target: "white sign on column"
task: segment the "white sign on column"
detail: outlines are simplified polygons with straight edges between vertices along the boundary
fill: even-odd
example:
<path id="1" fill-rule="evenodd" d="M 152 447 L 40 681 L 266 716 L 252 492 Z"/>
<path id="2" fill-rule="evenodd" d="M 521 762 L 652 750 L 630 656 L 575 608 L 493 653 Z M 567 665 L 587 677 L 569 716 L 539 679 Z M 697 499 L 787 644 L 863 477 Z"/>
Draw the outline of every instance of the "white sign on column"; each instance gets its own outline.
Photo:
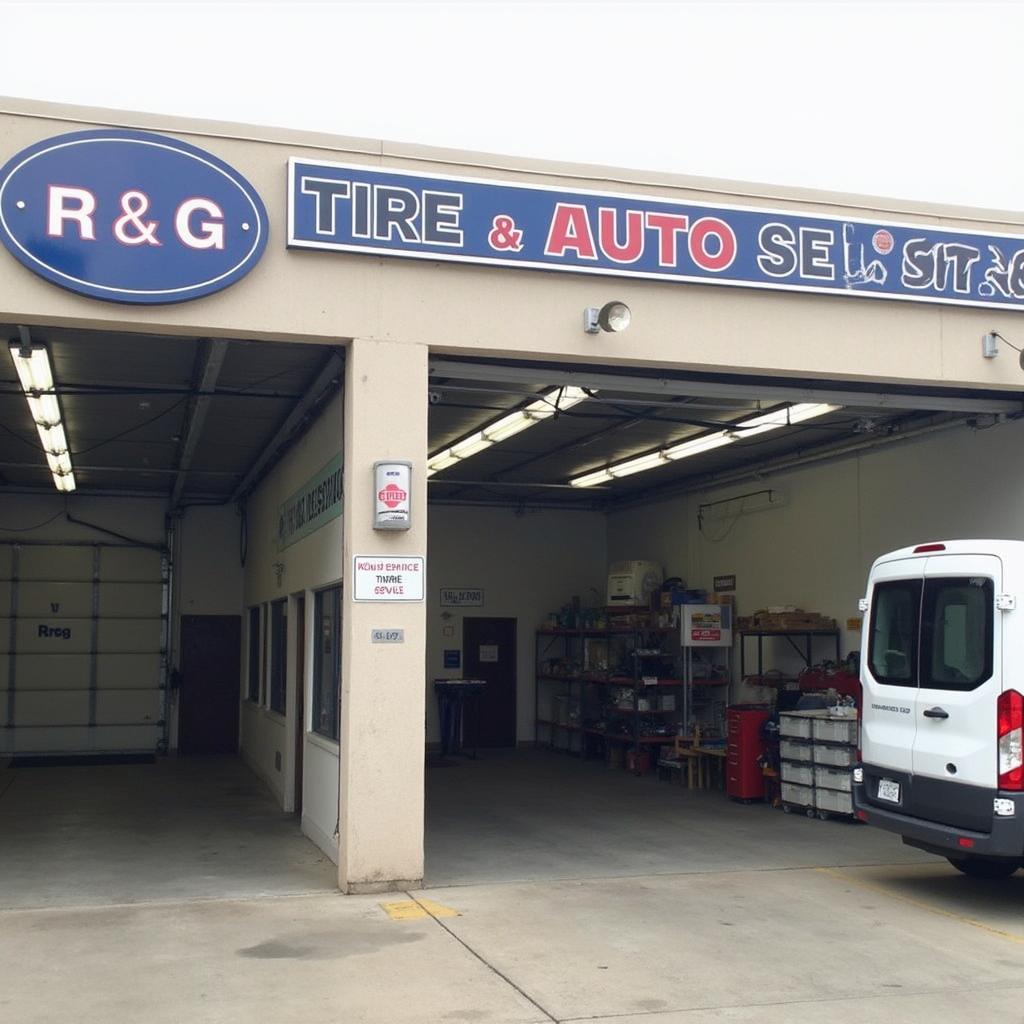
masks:
<path id="1" fill-rule="evenodd" d="M 354 559 L 353 588 L 353 601 L 422 601 L 424 597 L 425 560 L 422 556 L 356 555 Z"/>

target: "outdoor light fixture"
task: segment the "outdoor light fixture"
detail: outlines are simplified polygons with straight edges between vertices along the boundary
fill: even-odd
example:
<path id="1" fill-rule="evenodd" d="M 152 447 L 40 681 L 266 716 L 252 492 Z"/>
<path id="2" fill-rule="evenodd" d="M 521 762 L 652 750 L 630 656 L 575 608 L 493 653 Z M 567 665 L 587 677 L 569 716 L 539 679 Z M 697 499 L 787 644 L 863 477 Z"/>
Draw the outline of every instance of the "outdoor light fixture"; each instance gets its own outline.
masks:
<path id="1" fill-rule="evenodd" d="M 427 476 L 448 468 L 476 454 L 497 443 L 504 441 L 518 433 L 571 407 L 588 398 L 591 392 L 579 387 L 568 386 L 550 389 L 526 406 L 511 412 L 487 425 L 456 443 L 430 456 L 427 462 Z"/>
<path id="2" fill-rule="evenodd" d="M 734 423 L 725 425 L 724 429 L 703 435 L 595 470 L 571 479 L 570 484 L 575 487 L 589 487 L 608 482 L 615 479 L 662 466 L 670 462 L 697 455 L 767 431 L 793 425 L 837 410 L 842 407 L 821 403 L 804 403 L 784 407 Z"/>
<path id="3" fill-rule="evenodd" d="M 9 349 L 23 391 L 26 397 L 56 489 L 65 494 L 75 490 L 75 482 L 68 444 L 62 421 L 60 407 L 54 388 L 53 376 L 48 351 L 44 346 L 12 340 Z"/>
<path id="4" fill-rule="evenodd" d="M 600 307 L 589 307 L 584 310 L 584 329 L 586 333 L 596 334 L 602 331 L 613 333 L 620 332 L 628 328 L 631 322 L 631 310 L 625 303 L 618 301 L 611 301 Z"/>

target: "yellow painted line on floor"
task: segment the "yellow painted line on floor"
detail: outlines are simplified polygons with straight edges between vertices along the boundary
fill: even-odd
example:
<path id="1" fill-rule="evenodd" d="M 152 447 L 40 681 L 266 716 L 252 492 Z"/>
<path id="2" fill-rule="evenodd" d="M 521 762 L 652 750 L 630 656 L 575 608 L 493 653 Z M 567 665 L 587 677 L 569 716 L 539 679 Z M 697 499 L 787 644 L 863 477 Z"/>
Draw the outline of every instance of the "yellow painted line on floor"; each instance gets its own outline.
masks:
<path id="1" fill-rule="evenodd" d="M 815 871 L 832 876 L 843 881 L 880 893 L 888 898 L 895 899 L 932 913 L 949 918 L 996 936 L 1018 944 L 1024 944 L 1024 935 L 1006 931 L 969 917 L 902 894 L 892 888 L 847 874 L 835 868 L 817 867 Z"/>
<path id="2" fill-rule="evenodd" d="M 430 917 L 435 918 L 449 918 L 461 916 L 458 911 L 427 899 L 415 900 L 416 899 L 379 904 L 385 913 L 393 920 L 401 921 L 422 919 Z"/>

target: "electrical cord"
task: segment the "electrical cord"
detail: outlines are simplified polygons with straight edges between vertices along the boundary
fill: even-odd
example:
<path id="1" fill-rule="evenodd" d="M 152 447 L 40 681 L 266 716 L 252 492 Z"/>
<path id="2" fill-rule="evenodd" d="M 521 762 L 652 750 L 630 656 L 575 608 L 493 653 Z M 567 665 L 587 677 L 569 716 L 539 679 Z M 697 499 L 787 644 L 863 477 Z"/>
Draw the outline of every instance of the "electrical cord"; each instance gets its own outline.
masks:
<path id="1" fill-rule="evenodd" d="M 43 528 L 56 520 L 65 514 L 65 509 L 61 510 L 49 518 L 40 523 L 26 527 L 13 527 L 0 524 L 0 533 L 25 533 L 34 531 Z"/>

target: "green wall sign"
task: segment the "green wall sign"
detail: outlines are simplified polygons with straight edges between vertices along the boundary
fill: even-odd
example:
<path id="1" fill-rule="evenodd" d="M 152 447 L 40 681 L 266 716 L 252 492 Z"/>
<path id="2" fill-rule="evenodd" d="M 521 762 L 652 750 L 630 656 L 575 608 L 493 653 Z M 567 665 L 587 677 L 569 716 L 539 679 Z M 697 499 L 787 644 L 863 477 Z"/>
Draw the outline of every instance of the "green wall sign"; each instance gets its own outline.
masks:
<path id="1" fill-rule="evenodd" d="M 282 550 L 312 533 L 330 521 L 341 515 L 343 494 L 342 489 L 342 456 L 340 452 L 325 466 L 279 507 L 278 533 L 277 538 L 278 549 Z"/>

